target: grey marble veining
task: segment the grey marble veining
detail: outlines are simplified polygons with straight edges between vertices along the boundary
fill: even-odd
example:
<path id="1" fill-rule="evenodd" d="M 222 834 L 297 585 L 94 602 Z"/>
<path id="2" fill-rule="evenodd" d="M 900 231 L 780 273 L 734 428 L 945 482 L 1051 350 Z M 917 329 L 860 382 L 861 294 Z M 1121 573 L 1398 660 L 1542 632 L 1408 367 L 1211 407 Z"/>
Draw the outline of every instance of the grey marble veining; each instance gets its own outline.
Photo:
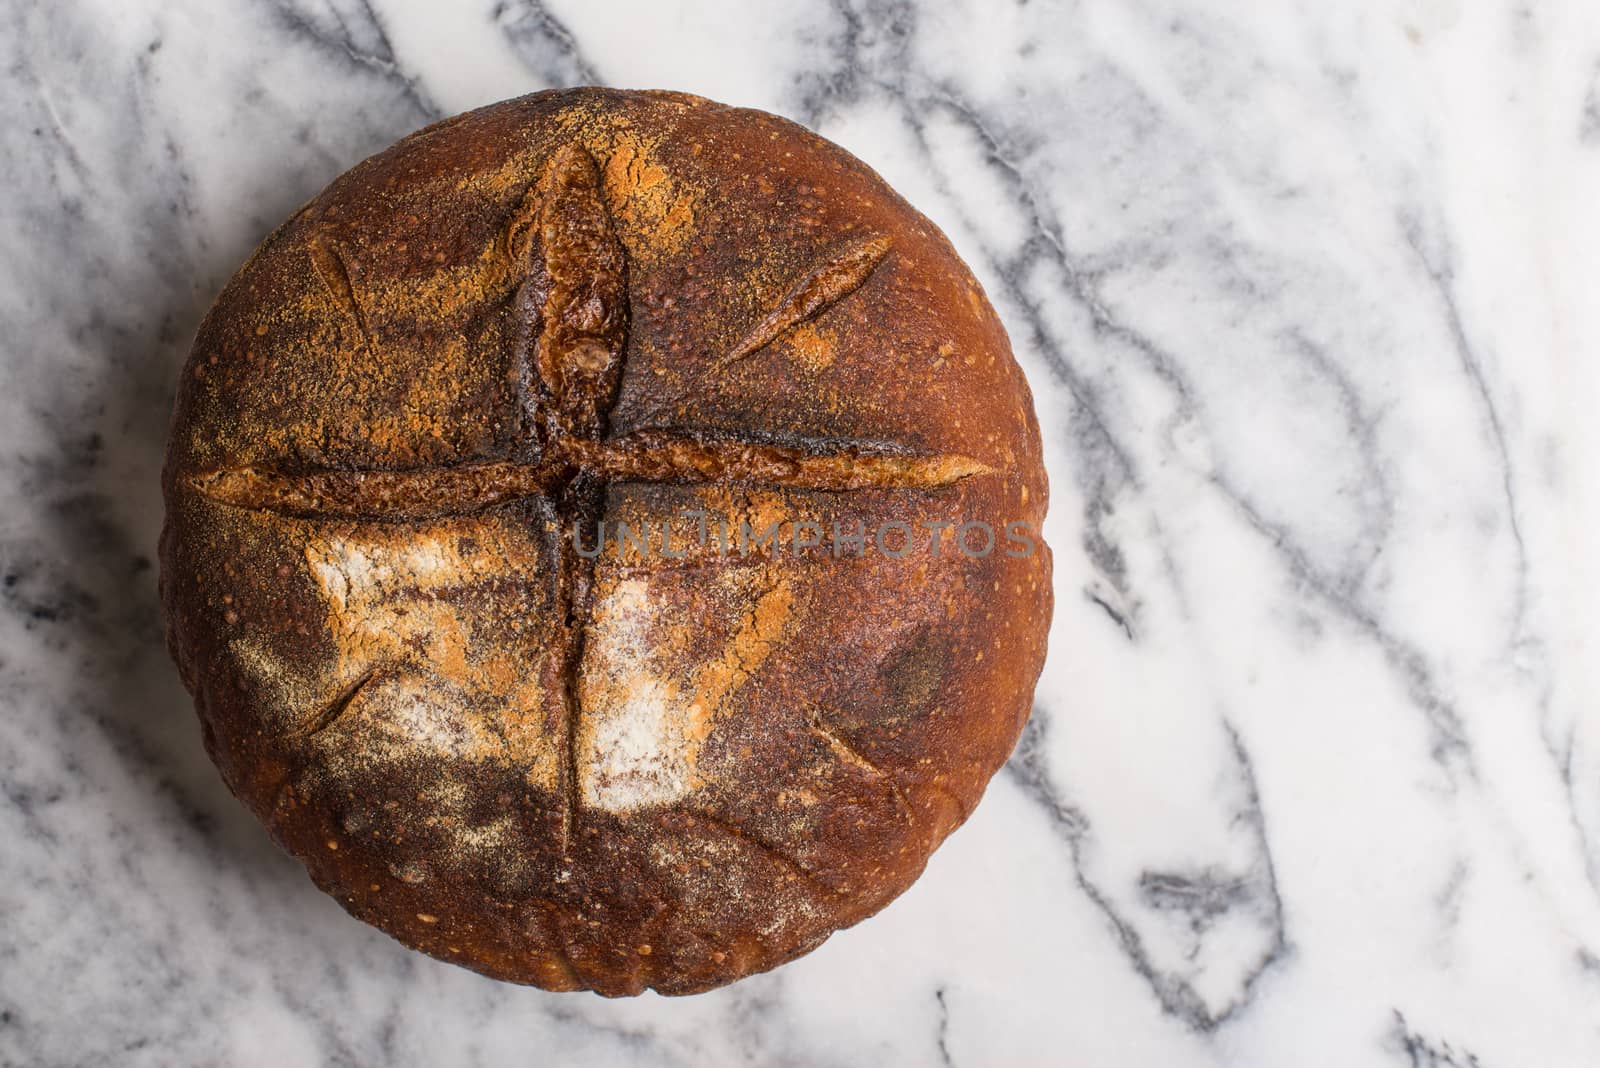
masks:
<path id="1" fill-rule="evenodd" d="M 650 1064 L 1573 1067 L 1600 1063 L 1600 648 L 1600 360 L 1600 11 L 1580 0 L 1221 4 L 1184 0 L 837 0 L 828 3 L 331 0 L 88 3 L 0 2 L 0 504 L 0 1064 Z M 269 229 L 346 167 L 434 118 L 543 87 L 588 83 L 683 89 L 796 117 L 864 158 L 948 232 L 994 299 L 1034 386 L 1050 461 L 1058 610 L 1033 724 L 983 804 L 902 900 L 793 965 L 705 996 L 620 1002 L 507 987 L 406 951 L 321 896 L 220 785 L 163 647 L 152 558 L 161 515 L 156 486 L 172 391 L 189 338 L 213 293 Z"/>

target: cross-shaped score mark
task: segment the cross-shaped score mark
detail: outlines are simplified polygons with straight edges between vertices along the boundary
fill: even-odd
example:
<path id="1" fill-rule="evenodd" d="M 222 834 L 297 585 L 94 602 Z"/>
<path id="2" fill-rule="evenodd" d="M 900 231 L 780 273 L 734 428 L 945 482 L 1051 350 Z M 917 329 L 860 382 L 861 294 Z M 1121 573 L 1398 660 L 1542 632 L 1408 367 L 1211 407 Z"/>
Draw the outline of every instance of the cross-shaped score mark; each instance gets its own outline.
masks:
<path id="1" fill-rule="evenodd" d="M 838 492 L 870 488 L 933 490 L 993 469 L 966 456 L 913 454 L 863 444 L 778 444 L 690 430 L 646 429 L 615 438 L 607 435 L 608 416 L 618 390 L 629 329 L 627 260 L 602 193 L 598 165 L 585 149 L 570 144 L 555 153 L 504 231 L 508 254 L 527 272 L 513 299 L 517 325 L 512 377 L 519 403 L 518 446 L 512 458 L 406 470 L 332 469 L 286 472 L 250 467 L 213 470 L 188 477 L 190 488 L 222 504 L 313 520 L 422 521 L 475 512 L 512 500 L 535 499 L 547 520 L 539 530 L 558 566 L 552 576 L 553 660 L 545 669 L 562 741 L 560 760 L 564 839 L 570 837 L 579 810 L 577 677 L 592 600 L 596 560 L 576 551 L 579 538 L 593 546 L 611 483 L 726 484 Z M 750 356 L 857 290 L 890 254 L 890 241 L 880 237 L 854 243 L 802 277 L 730 353 L 710 364 L 713 371 Z M 312 263 L 335 304 L 366 338 L 366 325 L 341 257 L 330 245 L 313 239 Z M 381 671 L 370 667 L 307 719 L 307 732 L 321 732 L 337 720 Z"/>

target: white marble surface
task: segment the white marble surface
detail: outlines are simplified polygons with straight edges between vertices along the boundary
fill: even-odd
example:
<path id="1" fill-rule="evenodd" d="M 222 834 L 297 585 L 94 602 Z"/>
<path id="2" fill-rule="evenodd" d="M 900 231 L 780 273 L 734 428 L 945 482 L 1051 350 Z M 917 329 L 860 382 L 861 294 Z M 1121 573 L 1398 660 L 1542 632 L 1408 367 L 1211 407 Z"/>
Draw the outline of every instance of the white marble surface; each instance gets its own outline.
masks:
<path id="1" fill-rule="evenodd" d="M 342 0 L 0 1 L 0 942 L 0 1065 L 380 1065 L 693 1064 L 1562 1068 L 1600 1064 L 1600 451 L 1600 10 L 1590 0 L 1219 3 L 1200 0 L 834 0 L 830 3 Z M 547 86 L 588 82 L 681 89 L 791 115 L 856 151 L 946 229 L 990 290 L 1034 384 L 1051 464 L 1059 607 L 1033 725 L 1019 753 L 915 888 L 881 915 L 791 966 L 702 997 L 621 1002 L 502 986 L 402 949 L 325 900 L 224 791 L 161 644 L 152 561 L 160 514 L 156 482 L 171 392 L 189 337 L 211 295 L 266 230 L 341 170 L 434 117 Z"/>

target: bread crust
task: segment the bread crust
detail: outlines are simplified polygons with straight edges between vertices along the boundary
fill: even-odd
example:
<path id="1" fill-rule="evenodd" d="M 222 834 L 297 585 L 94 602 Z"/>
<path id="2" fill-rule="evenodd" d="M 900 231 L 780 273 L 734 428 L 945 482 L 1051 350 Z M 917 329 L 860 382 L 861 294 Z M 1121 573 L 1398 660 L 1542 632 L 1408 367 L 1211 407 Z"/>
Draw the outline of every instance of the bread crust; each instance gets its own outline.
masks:
<path id="1" fill-rule="evenodd" d="M 537 93 L 427 127 L 348 171 L 265 240 L 202 322 L 178 394 L 163 477 L 161 588 L 171 649 L 222 777 L 326 893 L 409 946 L 504 980 L 611 995 L 704 991 L 795 958 L 906 890 L 1008 756 L 1028 715 L 1051 615 L 1050 554 L 1039 535 L 1048 494 L 1031 397 L 996 314 L 945 238 L 858 159 L 789 121 L 679 94 L 583 89 Z M 741 553 L 736 534 L 775 522 L 788 545 Z M 986 555 L 968 554 L 954 538 L 965 521 L 999 533 Z M 816 523 L 821 545 L 791 552 L 795 522 Z M 621 523 L 671 539 L 604 541 Z M 1032 551 L 1003 537 L 1008 524 L 1024 524 Z"/>

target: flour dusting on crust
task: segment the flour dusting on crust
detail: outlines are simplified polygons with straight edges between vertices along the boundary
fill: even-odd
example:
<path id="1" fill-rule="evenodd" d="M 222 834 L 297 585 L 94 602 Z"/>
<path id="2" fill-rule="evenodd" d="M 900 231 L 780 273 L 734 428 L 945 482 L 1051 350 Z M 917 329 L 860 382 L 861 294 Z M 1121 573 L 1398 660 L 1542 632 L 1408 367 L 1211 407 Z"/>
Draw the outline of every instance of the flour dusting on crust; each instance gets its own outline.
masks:
<path id="1" fill-rule="evenodd" d="M 795 616 L 792 588 L 784 582 L 753 590 L 754 578 L 730 572 L 722 578 L 739 613 L 737 625 L 719 655 L 686 673 L 681 666 L 684 657 L 672 653 L 675 626 L 680 638 L 686 621 L 667 617 L 663 610 L 673 599 L 652 594 L 648 580 L 633 578 L 620 581 L 600 598 L 590 630 L 580 692 L 583 719 L 580 726 L 578 767 L 584 805 L 615 813 L 669 804 L 691 795 L 703 783 L 698 768 L 699 753 L 726 704 L 761 665 Z"/>

